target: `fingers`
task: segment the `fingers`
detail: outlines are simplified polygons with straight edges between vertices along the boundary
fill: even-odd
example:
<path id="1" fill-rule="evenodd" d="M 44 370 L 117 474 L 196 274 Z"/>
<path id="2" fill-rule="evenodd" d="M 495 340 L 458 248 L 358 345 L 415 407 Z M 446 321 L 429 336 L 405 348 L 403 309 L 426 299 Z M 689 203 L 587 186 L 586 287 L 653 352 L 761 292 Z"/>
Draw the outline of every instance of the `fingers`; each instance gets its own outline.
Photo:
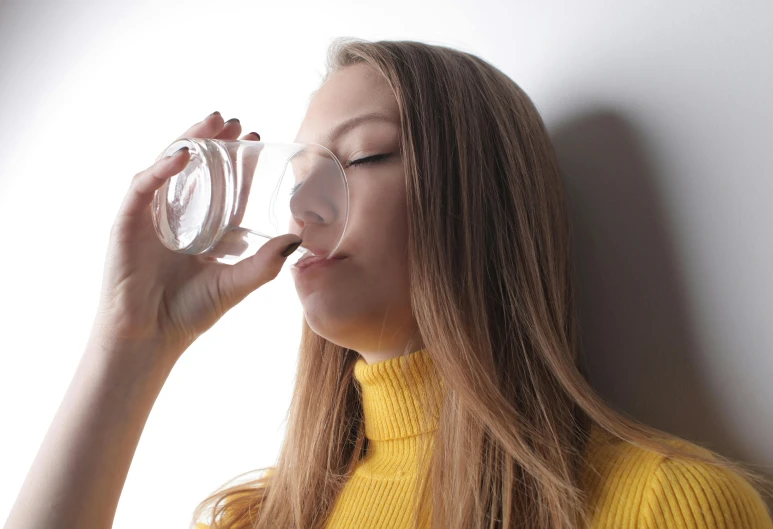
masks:
<path id="1" fill-rule="evenodd" d="M 242 130 L 240 122 L 237 118 L 232 118 L 225 122 L 220 112 L 216 111 L 200 122 L 191 127 L 177 138 L 177 140 L 188 137 L 207 138 L 213 138 L 227 140 L 233 140 L 237 139 Z M 242 138 L 251 140 L 260 139 L 259 135 L 255 133 L 250 133 Z"/>
<path id="2" fill-rule="evenodd" d="M 237 139 L 242 130 L 240 122 L 237 118 L 232 118 L 225 122 L 223 129 L 214 138 L 227 141 L 233 141 Z"/>
<path id="3" fill-rule="evenodd" d="M 217 111 L 205 118 L 200 122 L 194 125 L 177 138 L 177 140 L 188 137 L 193 137 L 204 138 L 213 137 L 223 129 L 224 125 L 224 120 L 220 113 Z"/>
<path id="4" fill-rule="evenodd" d="M 240 122 L 237 118 L 232 118 L 225 122 L 222 131 L 214 138 L 229 141 L 233 141 L 237 139 L 242 130 Z M 256 132 L 251 132 L 241 137 L 242 140 L 259 141 L 260 137 Z"/>
<path id="5" fill-rule="evenodd" d="M 295 234 L 286 234 L 272 238 L 266 242 L 254 255 L 231 266 L 224 266 L 218 278 L 218 289 L 224 304 L 229 307 L 233 307 L 253 291 L 277 276 L 287 258 L 281 254 L 290 244 L 299 243 L 303 240 Z"/>
<path id="6" fill-rule="evenodd" d="M 160 188 L 167 179 L 183 170 L 189 161 L 190 156 L 187 148 L 183 148 L 173 154 L 160 159 L 147 169 L 134 176 L 121 207 L 121 215 L 135 215 L 143 211 L 152 201 L 155 191 Z"/>
<path id="7" fill-rule="evenodd" d="M 190 155 L 186 147 L 170 156 L 160 158 L 151 166 L 134 177 L 121 208 L 121 215 L 134 215 L 144 210 L 152 202 L 154 192 L 160 188 L 167 179 L 183 170 L 190 159 Z M 241 132 L 241 126 L 238 119 L 234 118 L 225 122 L 220 113 L 216 111 L 200 122 L 191 127 L 176 139 L 178 140 L 187 137 L 212 138 L 227 140 L 236 140 Z M 250 132 L 241 139 L 252 140 L 259 139 L 259 135 Z"/>
<path id="8" fill-rule="evenodd" d="M 143 210 L 152 200 L 154 192 L 170 177 L 182 171 L 188 162 L 190 156 L 186 147 L 173 155 L 158 159 L 152 166 L 135 176 L 122 206 L 122 214 L 133 215 Z M 216 111 L 200 122 L 191 127 L 176 139 L 178 140 L 186 137 L 213 138 L 228 140 L 236 140 L 241 132 L 241 125 L 238 119 L 233 118 L 225 123 L 220 113 Z M 241 139 L 252 140 L 259 139 L 259 135 L 252 131 Z"/>

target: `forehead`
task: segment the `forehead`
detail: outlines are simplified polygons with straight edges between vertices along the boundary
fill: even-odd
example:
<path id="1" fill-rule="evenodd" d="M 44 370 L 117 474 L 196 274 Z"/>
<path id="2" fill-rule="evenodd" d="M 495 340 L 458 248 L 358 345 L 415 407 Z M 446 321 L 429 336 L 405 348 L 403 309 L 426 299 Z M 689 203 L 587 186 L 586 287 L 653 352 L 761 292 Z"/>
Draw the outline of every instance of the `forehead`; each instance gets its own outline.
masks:
<path id="1" fill-rule="evenodd" d="M 376 113 L 381 114 L 391 119 L 394 125 L 399 125 L 399 113 L 396 100 L 388 84 L 381 74 L 370 66 L 365 64 L 355 64 L 344 68 L 332 74 L 312 97 L 295 141 L 306 143 L 326 143 L 332 140 L 329 136 L 336 126 L 348 120 L 365 114 Z M 384 127 L 389 125 L 383 121 L 371 121 L 361 127 Z"/>

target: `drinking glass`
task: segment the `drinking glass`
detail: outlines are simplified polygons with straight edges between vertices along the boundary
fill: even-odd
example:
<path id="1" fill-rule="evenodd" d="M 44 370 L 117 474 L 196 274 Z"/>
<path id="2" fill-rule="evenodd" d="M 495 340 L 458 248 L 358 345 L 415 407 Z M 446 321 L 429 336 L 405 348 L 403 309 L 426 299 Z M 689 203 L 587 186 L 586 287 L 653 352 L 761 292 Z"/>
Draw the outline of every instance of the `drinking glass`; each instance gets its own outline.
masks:
<path id="1" fill-rule="evenodd" d="M 303 239 L 302 245 L 287 259 L 294 264 L 307 252 L 333 259 L 345 235 L 349 213 L 349 189 L 345 171 L 337 157 L 325 147 L 317 144 L 265 142 L 248 140 L 229 141 L 205 138 L 181 138 L 168 146 L 158 158 L 169 155 L 181 148 L 188 147 L 190 154 L 189 163 L 181 172 L 171 177 L 156 191 L 152 204 L 153 223 L 158 237 L 167 248 L 176 252 L 199 255 L 206 259 L 228 264 L 234 264 L 252 255 L 267 241 L 281 234 L 294 233 Z"/>

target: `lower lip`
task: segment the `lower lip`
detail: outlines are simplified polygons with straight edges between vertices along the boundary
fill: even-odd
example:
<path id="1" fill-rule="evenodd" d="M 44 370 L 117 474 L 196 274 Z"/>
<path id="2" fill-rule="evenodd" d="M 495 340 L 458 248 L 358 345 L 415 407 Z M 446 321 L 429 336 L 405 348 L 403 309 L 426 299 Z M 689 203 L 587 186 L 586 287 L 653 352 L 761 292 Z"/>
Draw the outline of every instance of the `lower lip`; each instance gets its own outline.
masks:
<path id="1" fill-rule="evenodd" d="M 331 259 L 324 259 L 303 267 L 302 268 L 296 267 L 298 277 L 299 276 L 304 276 L 308 274 L 312 273 L 316 270 L 326 269 L 331 267 L 345 259 L 346 258 L 333 258 Z"/>

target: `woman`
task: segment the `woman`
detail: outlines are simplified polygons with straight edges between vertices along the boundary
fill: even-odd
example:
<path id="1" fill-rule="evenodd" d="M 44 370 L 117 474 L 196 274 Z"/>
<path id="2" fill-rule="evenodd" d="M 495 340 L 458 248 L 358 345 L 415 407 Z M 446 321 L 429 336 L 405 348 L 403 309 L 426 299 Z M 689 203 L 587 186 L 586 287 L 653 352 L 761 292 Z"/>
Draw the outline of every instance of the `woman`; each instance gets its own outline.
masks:
<path id="1" fill-rule="evenodd" d="M 716 453 L 637 422 L 609 407 L 586 382 L 577 330 L 567 209 L 555 155 L 544 124 L 528 96 L 503 73 L 471 54 L 421 43 L 338 39 L 330 49 L 328 76 L 313 97 L 295 141 L 326 144 L 345 163 L 352 198 L 351 225 L 341 249 L 345 259 L 312 274 L 292 274 L 305 311 L 297 381 L 286 437 L 276 465 L 258 479 L 217 492 L 199 504 L 193 519 L 214 507 L 198 528 L 410 528 L 740 527 L 773 528 L 760 492 L 766 480 Z M 187 164 L 187 152 L 160 161 L 136 176 L 113 228 L 100 309 L 86 354 L 63 404 L 73 417 L 59 412 L 15 506 L 8 528 L 109 527 L 139 435 L 157 394 L 179 356 L 200 335 L 252 291 L 274 278 L 299 238 L 289 234 L 270 240 L 252 257 L 232 267 L 166 251 L 155 238 L 147 209 L 155 189 Z M 183 135 L 237 139 L 241 124 L 215 113 Z M 365 114 L 372 117 L 342 129 L 338 125 Z M 83 485 L 76 491 L 66 485 L 74 480 Z"/>

